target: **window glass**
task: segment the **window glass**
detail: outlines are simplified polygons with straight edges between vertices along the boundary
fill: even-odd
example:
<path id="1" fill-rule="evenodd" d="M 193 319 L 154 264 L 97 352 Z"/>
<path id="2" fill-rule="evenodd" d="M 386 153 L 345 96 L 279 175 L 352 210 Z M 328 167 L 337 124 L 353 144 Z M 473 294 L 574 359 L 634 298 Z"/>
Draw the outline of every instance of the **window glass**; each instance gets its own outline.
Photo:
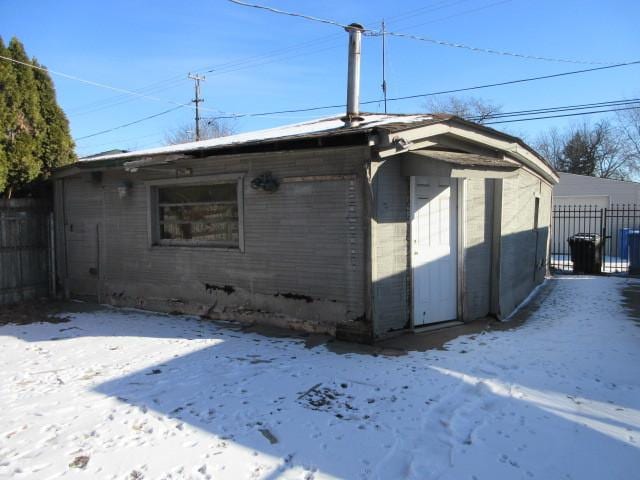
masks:
<path id="1" fill-rule="evenodd" d="M 160 244 L 186 244 L 239 245 L 239 224 L 237 198 L 237 183 L 227 183 L 223 184 L 158 187 L 157 218 Z"/>

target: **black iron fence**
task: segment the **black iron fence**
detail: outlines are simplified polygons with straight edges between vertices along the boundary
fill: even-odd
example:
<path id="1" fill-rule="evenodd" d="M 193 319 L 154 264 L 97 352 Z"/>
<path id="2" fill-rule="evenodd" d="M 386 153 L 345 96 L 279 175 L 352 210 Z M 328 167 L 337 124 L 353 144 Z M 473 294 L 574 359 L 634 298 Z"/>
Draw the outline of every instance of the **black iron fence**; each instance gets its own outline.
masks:
<path id="1" fill-rule="evenodd" d="M 640 273 L 640 206 L 617 204 L 607 208 L 591 205 L 557 205 L 553 207 L 551 246 L 549 264 L 552 270 L 568 273 L 617 274 Z"/>

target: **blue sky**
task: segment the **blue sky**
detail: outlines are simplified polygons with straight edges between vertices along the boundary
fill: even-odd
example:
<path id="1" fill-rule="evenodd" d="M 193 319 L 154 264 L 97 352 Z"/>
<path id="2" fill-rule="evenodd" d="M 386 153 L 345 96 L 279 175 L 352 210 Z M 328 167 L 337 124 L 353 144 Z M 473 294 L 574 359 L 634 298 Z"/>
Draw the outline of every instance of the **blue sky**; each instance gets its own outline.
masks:
<path id="1" fill-rule="evenodd" d="M 53 70 L 156 97 L 162 101 L 130 97 L 53 75 L 60 103 L 67 113 L 75 139 L 170 109 L 173 102 L 188 103 L 193 97 L 193 86 L 186 73 L 210 71 L 203 85 L 204 115 L 282 110 L 344 103 L 346 79 L 346 34 L 338 28 L 238 6 L 223 0 L 157 1 L 0 0 L 0 35 L 6 40 L 17 35 L 32 56 Z M 333 19 L 343 23 L 359 22 L 370 28 L 378 28 L 382 18 L 387 19 L 387 29 L 475 46 L 542 56 L 611 63 L 640 59 L 640 1 L 624 0 L 603 2 L 592 0 L 514 0 L 344 1 L 255 0 L 265 5 Z M 497 56 L 399 38 L 387 40 L 387 79 L 389 96 L 401 96 L 575 70 L 589 66 Z M 605 101 L 640 95 L 640 65 L 606 71 L 478 91 L 474 95 L 501 105 L 505 111 Z M 161 145 L 167 131 L 193 121 L 193 111 L 186 108 L 138 124 L 77 142 L 80 155 L 116 148 L 133 149 Z M 363 45 L 362 100 L 381 98 L 381 38 L 365 37 Z M 297 122 L 342 111 L 325 110 L 318 112 L 232 120 L 231 125 L 238 132 Z M 557 119 L 513 124 L 499 128 L 531 138 L 546 127 L 566 125 L 576 119 Z M 425 99 L 389 103 L 389 112 L 425 112 Z M 382 103 L 366 106 L 368 111 L 382 111 Z"/>

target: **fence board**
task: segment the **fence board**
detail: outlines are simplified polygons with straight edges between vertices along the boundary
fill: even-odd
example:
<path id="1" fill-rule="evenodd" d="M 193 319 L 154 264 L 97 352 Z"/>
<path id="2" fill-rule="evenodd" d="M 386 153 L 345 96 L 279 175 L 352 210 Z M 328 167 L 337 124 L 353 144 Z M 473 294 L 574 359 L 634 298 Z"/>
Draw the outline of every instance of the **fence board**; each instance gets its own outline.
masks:
<path id="1" fill-rule="evenodd" d="M 0 200 L 0 305 L 22 301 L 45 296 L 49 294 L 51 264 L 50 259 L 50 208 L 47 202 L 29 199 L 13 199 L 11 200 Z"/>

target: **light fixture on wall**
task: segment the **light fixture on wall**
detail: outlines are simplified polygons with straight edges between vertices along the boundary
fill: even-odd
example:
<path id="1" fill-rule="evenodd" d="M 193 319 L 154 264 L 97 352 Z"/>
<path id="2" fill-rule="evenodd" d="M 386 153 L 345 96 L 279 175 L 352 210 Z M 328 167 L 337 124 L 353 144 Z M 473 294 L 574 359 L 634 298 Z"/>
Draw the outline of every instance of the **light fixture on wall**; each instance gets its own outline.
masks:
<path id="1" fill-rule="evenodd" d="M 130 181 L 126 180 L 120 183 L 117 187 L 118 196 L 122 199 L 129 195 L 132 188 L 132 184 Z"/>
<path id="2" fill-rule="evenodd" d="M 275 192 L 279 186 L 279 182 L 274 178 L 270 172 L 265 172 L 252 180 L 250 184 L 253 189 L 261 189 L 267 192 Z"/>
<path id="3" fill-rule="evenodd" d="M 404 151 L 408 150 L 412 142 L 406 140 L 406 139 L 402 137 L 397 136 L 392 139 L 392 143 L 396 146 L 396 151 Z"/>

